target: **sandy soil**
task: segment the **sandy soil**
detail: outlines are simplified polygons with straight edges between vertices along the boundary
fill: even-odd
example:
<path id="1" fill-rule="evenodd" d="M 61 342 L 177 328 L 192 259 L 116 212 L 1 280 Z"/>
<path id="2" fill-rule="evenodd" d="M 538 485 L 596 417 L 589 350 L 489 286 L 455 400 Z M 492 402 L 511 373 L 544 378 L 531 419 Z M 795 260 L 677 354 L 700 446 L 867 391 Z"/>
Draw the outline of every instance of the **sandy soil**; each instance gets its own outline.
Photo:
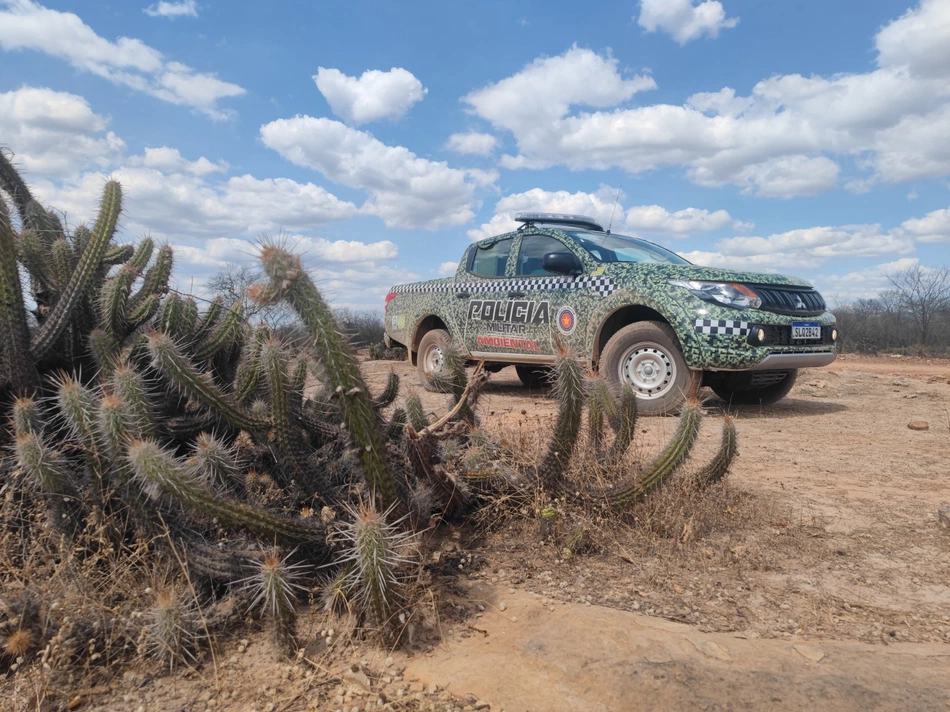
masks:
<path id="1" fill-rule="evenodd" d="M 132 670 L 111 686 L 76 691 L 78 709 L 263 710 L 478 709 L 509 710 L 728 709 L 946 709 L 950 704 L 950 531 L 939 524 L 938 507 L 950 501 L 950 361 L 846 356 L 828 368 L 804 372 L 789 397 L 773 407 L 736 410 L 741 456 L 705 515 L 714 527 L 686 518 L 661 532 L 647 507 L 621 525 L 592 523 L 590 551 L 566 560 L 559 547 L 541 543 L 532 515 L 498 520 L 484 537 L 456 531 L 439 550 L 442 599 L 431 604 L 440 614 L 441 641 L 418 641 L 410 654 L 372 650 L 347 640 L 325 644 L 326 623 L 313 614 L 301 624 L 308 648 L 296 664 L 273 660 L 263 633 L 225 643 L 213 663 L 182 676 L 151 670 Z M 550 425 L 556 409 L 545 393 L 522 389 L 512 368 L 494 375 L 479 404 L 483 427 L 529 452 Z M 676 426 L 674 418 L 642 419 L 633 454 L 648 458 Z M 392 368 L 409 388 L 418 381 L 405 362 L 365 362 L 363 371 L 378 389 Z M 716 413 L 724 404 L 705 393 L 709 415 L 695 453 L 701 463 L 718 443 Z M 444 413 L 446 396 L 419 391 L 427 408 Z M 927 430 L 908 429 L 913 421 L 927 422 Z"/>

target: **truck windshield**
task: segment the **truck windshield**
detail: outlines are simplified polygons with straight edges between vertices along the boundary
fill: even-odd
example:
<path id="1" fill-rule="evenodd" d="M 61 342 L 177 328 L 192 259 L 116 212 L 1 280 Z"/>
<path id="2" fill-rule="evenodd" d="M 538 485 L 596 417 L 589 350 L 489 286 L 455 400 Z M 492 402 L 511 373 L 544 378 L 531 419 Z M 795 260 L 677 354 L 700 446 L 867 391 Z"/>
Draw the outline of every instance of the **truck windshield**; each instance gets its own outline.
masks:
<path id="1" fill-rule="evenodd" d="M 567 232 L 598 262 L 618 262 L 651 263 L 686 265 L 691 263 L 672 252 L 652 243 L 630 237 L 619 235 L 576 230 Z"/>

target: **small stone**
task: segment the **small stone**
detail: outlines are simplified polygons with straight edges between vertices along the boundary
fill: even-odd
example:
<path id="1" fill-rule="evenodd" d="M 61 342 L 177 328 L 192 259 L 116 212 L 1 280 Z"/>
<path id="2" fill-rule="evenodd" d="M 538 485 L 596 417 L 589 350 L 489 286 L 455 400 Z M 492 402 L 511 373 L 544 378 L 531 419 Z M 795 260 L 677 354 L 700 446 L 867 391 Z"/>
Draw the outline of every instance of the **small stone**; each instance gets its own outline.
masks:
<path id="1" fill-rule="evenodd" d="M 503 602 L 501 603 L 500 603 L 498 607 L 500 611 L 504 611 L 507 610 L 507 605 Z"/>
<path id="2" fill-rule="evenodd" d="M 807 659 L 816 663 L 821 661 L 825 656 L 824 652 L 818 648 L 813 646 L 798 644 L 792 646 L 794 650 Z"/>
<path id="3" fill-rule="evenodd" d="M 475 702 L 474 706 L 475 710 L 491 709 L 491 705 L 490 702 L 481 700 Z"/>
<path id="4" fill-rule="evenodd" d="M 939 527 L 946 529 L 950 529 L 950 504 L 944 504 L 939 507 L 937 516 Z"/>
<path id="5" fill-rule="evenodd" d="M 925 431 L 929 430 L 929 423 L 926 421 L 910 421 L 907 426 L 910 430 L 919 431 Z"/>
<path id="6" fill-rule="evenodd" d="M 364 691 L 369 691 L 371 687 L 371 683 L 368 677 L 365 673 L 358 669 L 354 671 L 352 669 L 344 672 L 342 678 L 344 681 Z"/>

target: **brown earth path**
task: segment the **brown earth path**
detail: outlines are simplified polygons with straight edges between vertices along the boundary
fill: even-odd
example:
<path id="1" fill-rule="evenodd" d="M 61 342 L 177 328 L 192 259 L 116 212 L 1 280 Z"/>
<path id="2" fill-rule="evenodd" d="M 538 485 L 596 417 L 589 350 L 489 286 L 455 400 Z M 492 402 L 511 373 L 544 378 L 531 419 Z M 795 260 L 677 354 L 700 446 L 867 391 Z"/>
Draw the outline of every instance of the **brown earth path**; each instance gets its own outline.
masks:
<path id="1" fill-rule="evenodd" d="M 813 640 L 798 642 L 746 638 L 744 634 L 700 633 L 692 626 L 604 607 L 573 604 L 544 605 L 541 599 L 523 591 L 509 593 L 476 583 L 470 595 L 484 602 L 487 612 L 470 626 L 477 634 L 444 643 L 430 655 L 411 660 L 405 674 L 462 696 L 470 694 L 508 712 L 612 712 L 622 710 L 681 710 L 694 709 L 765 710 L 934 710 L 950 708 L 950 645 L 902 643 L 886 646 L 852 642 Z"/>

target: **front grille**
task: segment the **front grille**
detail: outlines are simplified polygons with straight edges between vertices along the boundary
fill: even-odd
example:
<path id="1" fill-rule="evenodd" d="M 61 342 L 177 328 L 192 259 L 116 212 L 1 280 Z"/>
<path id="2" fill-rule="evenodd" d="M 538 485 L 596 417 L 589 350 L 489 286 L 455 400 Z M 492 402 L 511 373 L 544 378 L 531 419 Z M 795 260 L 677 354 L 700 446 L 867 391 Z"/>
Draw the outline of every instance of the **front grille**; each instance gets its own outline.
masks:
<path id="1" fill-rule="evenodd" d="M 826 305 L 820 294 L 812 288 L 808 287 L 765 285 L 751 284 L 749 286 L 758 294 L 762 301 L 761 310 L 790 315 L 820 315 L 826 310 Z"/>

